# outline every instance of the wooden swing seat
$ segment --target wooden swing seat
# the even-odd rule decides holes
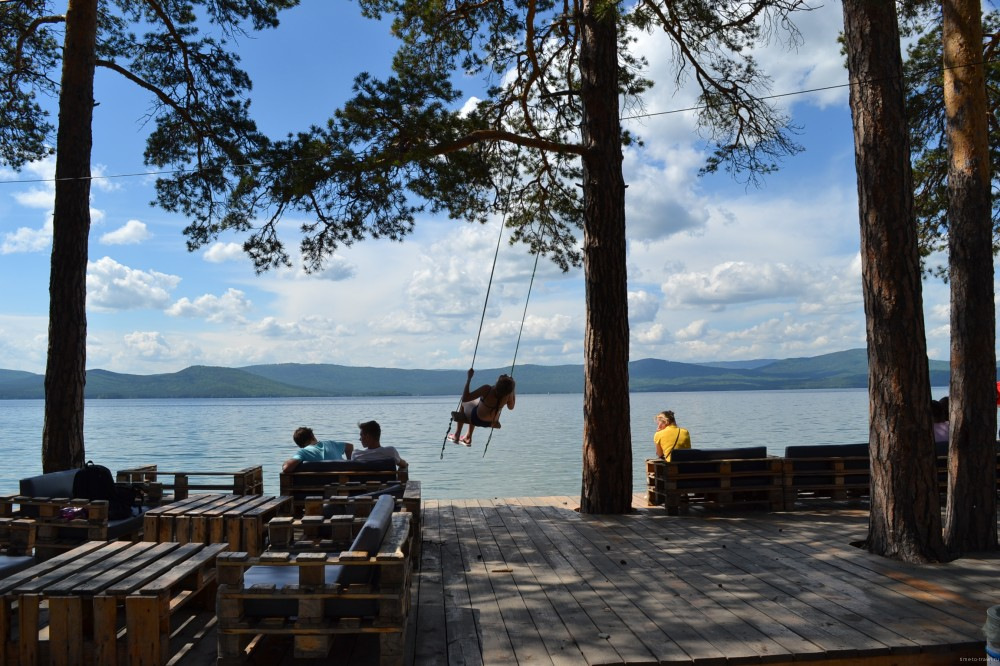
[[[470,423],[466,417],[465,413],[461,411],[452,411],[451,415],[454,421],[459,423],[466,424]],[[501,424],[496,420],[490,427],[497,429],[501,428]],[[486,426],[476,426],[479,427],[488,427]]]

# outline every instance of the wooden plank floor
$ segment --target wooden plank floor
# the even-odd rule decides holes
[[[407,662],[418,666],[445,664],[788,664],[804,662],[835,664],[949,664],[984,661],[983,627],[988,606],[1000,603],[999,554],[987,554],[942,565],[915,566],[875,557],[849,544],[867,535],[867,511],[855,509],[804,510],[790,513],[720,513],[669,517],[659,508],[645,508],[644,496],[635,496],[636,513],[624,516],[587,516],[576,513],[577,498],[563,497],[424,501],[423,553],[413,595]],[[375,663],[374,646],[363,640],[335,648],[339,663]],[[177,664],[214,664],[214,632],[208,631]],[[324,663],[293,660],[276,644],[258,663],[279,664]]]

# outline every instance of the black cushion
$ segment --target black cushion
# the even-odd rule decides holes
[[[70,469],[61,471],[48,473],[22,479],[19,481],[21,495],[32,497],[63,497],[68,498],[72,497],[73,481],[79,469]]]
[[[395,461],[391,459],[380,459],[382,460],[364,461],[338,460],[326,461],[311,461],[303,462],[295,468],[294,472],[327,472],[350,471],[394,471],[396,468]]]
[[[72,498],[73,482],[79,469],[70,469],[61,471],[48,473],[22,479],[19,482],[19,492],[21,496],[40,498]],[[23,516],[34,517],[38,516],[38,508],[33,506],[23,506],[22,511]]]
[[[35,557],[27,555],[21,556],[0,555],[0,579],[1,579],[23,570],[35,564]]]
[[[857,444],[823,445],[799,445],[786,447],[784,457],[789,458],[832,457],[867,457],[869,454],[869,447],[868,443],[859,443]]]
[[[754,459],[767,457],[767,450],[765,446],[747,447],[720,449],[675,449],[672,453],[671,462],[708,461],[714,461],[726,459]]]

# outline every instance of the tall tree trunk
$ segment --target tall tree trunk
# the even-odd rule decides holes
[[[937,490],[930,411],[930,392],[908,138],[904,107],[902,64],[895,3],[887,1],[843,0],[859,201],[863,290],[867,327],[870,407],[871,505],[867,547],[871,552],[912,562],[938,561],[944,558],[939,498]]]
[[[997,413],[994,399],[996,391],[995,317],[989,149],[985,79],[982,62],[983,47],[981,6],[979,0],[947,0],[943,2],[943,25],[944,95],[949,153],[948,204],[951,301],[951,333],[950,426],[948,493],[944,540],[954,554],[997,549],[996,444]]]
[[[584,265],[586,289],[586,310],[583,457],[583,477],[580,511],[586,513],[619,514],[631,510],[632,468],[628,372],[629,340],[625,238],[625,189],[622,171],[621,130],[619,116],[617,43],[617,7],[606,0],[584,0],[580,62],[583,115],[582,139],[586,150],[583,159],[584,227]]]
[[[45,415],[42,440],[42,471],[49,472],[83,466],[85,457],[84,440],[84,400],[86,357],[86,278],[90,221],[90,172],[97,17],[97,0],[70,0],[66,16],[66,31],[59,105],[59,126],[57,136],[56,179],[50,283],[49,333],[48,357],[45,379]]]

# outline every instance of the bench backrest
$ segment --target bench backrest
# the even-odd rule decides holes
[[[366,492],[365,484],[370,483],[382,484],[407,481],[406,470],[397,470],[394,460],[387,459],[365,462],[341,461],[303,462],[292,471],[280,473],[280,494],[293,497],[293,512],[295,516],[301,516],[304,499],[309,496],[325,496],[327,486],[334,484],[345,486],[349,483],[359,492]]]

